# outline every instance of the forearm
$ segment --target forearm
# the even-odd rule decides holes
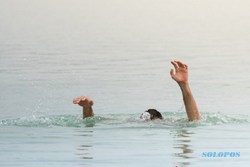
[[[93,117],[94,115],[94,113],[92,107],[83,107],[83,119],[87,117]]]
[[[199,120],[200,118],[198,108],[196,104],[195,100],[193,96],[190,88],[188,84],[189,83],[179,83],[179,85],[181,89],[182,93],[185,106],[187,114],[189,121]]]

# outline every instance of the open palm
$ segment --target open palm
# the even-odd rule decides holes
[[[173,79],[178,83],[188,83],[188,68],[187,64],[185,64],[179,61],[171,61],[171,65],[172,63],[175,68],[175,69],[175,74],[173,69],[171,69],[170,74]]]

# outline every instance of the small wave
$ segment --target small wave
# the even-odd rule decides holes
[[[61,115],[37,117],[36,116],[30,117],[25,117],[13,119],[7,119],[1,120],[0,124],[6,126],[14,126],[37,127],[50,127],[54,126],[67,127],[92,127],[98,125],[105,126],[113,126],[136,127],[177,127],[175,126],[182,127],[189,127],[206,126],[227,124],[231,124],[250,123],[248,116],[243,115],[233,116],[229,116],[222,114],[218,112],[216,113],[202,112],[201,115],[201,120],[189,122],[185,112],[163,112],[162,114],[164,118],[163,120],[149,121],[144,121],[140,120],[138,114],[112,114],[92,117],[90,118],[82,119],[81,115]]]
[[[250,119],[245,115],[229,116],[221,113],[219,112],[214,113],[208,112],[202,112],[200,113],[201,119],[196,121],[189,122],[188,120],[185,112],[181,112],[184,113],[180,119],[177,118],[172,121],[175,126],[188,127],[206,126],[217,125],[230,124],[234,124],[249,123],[250,121]],[[181,113],[179,113],[179,115],[180,117]],[[173,119],[171,118],[170,118],[171,120]]]
[[[14,126],[18,126],[35,127],[47,127],[52,126],[73,127],[77,127],[81,126],[83,121],[80,116],[68,115],[56,115],[56,116],[38,117],[35,116],[31,117],[25,117],[14,119],[10,119],[2,120],[1,123],[3,125]]]

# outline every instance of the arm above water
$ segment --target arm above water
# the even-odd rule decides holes
[[[185,64],[179,61],[171,61],[171,62],[175,68],[175,75],[173,69],[171,69],[170,74],[173,79],[177,82],[181,89],[185,106],[187,115],[189,120],[190,121],[199,120],[200,118],[199,111],[192,93],[188,83],[188,68],[187,64]]]
[[[73,103],[76,104],[77,104],[82,107],[83,107],[83,119],[87,117],[93,117],[94,115],[94,113],[92,107],[94,103],[94,102],[87,97],[85,96],[80,96],[82,97],[75,98],[73,99]]]

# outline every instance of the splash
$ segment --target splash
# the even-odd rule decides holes
[[[135,127],[188,127],[207,126],[229,124],[234,124],[249,123],[250,119],[246,115],[230,116],[216,112],[218,113],[211,113],[205,112],[201,113],[201,120],[197,121],[189,122],[186,116],[186,112],[163,112],[162,114],[164,118],[163,120],[147,121],[143,121],[139,119],[139,114],[113,114],[97,116],[90,118],[82,119],[81,115],[61,115],[37,117],[36,116],[30,117],[25,117],[13,119],[4,119],[0,121],[0,125],[5,126],[14,126],[37,127],[51,127],[55,126],[66,127],[87,127],[100,126],[104,126]]]
[[[80,127],[83,121],[80,117],[81,116],[67,115],[58,115],[56,116],[38,117],[35,116],[31,117],[25,117],[14,119],[10,119],[2,120],[1,123],[3,125],[14,126],[18,126],[35,127],[48,127],[53,126],[72,127]]]

